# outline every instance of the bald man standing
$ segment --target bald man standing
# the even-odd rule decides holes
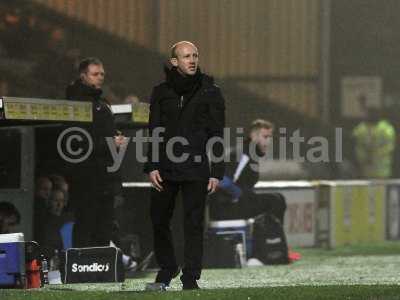
[[[213,193],[224,173],[224,163],[213,159],[209,162],[206,146],[210,139],[217,137],[223,138],[223,129],[225,125],[225,111],[224,100],[220,90],[214,83],[213,78],[201,72],[198,65],[199,55],[197,48],[193,43],[182,41],[172,46],[170,60],[172,68],[166,68],[166,81],[154,88],[151,99],[149,129],[153,140],[149,147],[145,172],[149,174],[149,179],[153,187],[151,198],[151,218],[153,227],[155,256],[160,268],[153,287],[165,290],[169,285],[172,279],[179,274],[179,267],[176,260],[170,227],[170,223],[175,204],[175,198],[180,190],[182,196],[184,215],[184,263],[181,279],[184,289],[198,289],[197,281],[201,276],[203,249],[203,229],[205,202],[207,193]],[[222,143],[215,143],[210,149],[213,158],[223,157],[224,150]],[[164,140],[160,142],[154,141],[159,135]]]

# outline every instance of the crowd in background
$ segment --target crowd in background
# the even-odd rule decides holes
[[[66,223],[75,221],[72,211],[68,209],[69,191],[69,185],[63,176],[57,175],[51,175],[49,176],[41,176],[36,180],[34,206],[34,239],[42,246],[47,257],[51,257],[55,250],[60,250],[64,249],[61,232],[61,229]]]

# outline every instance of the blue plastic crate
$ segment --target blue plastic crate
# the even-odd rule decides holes
[[[25,273],[25,266],[24,244],[21,242],[13,242],[11,243],[0,243],[0,286],[12,286],[20,284],[20,280],[24,277]]]

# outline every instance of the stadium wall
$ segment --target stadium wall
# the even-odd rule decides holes
[[[146,0],[88,0],[84,1],[66,0],[32,0],[60,13],[89,24],[143,47],[167,55],[171,44],[179,40],[190,40],[199,45],[201,53],[205,53],[202,63],[203,68],[219,78],[232,80],[239,85],[265,100],[269,100],[312,117],[318,116],[320,53],[320,0],[238,0],[234,1],[224,0],[184,0],[168,1]]]

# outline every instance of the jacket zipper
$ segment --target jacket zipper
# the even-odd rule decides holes
[[[183,107],[183,100],[184,102],[183,94],[180,99],[179,108],[182,109]]]

